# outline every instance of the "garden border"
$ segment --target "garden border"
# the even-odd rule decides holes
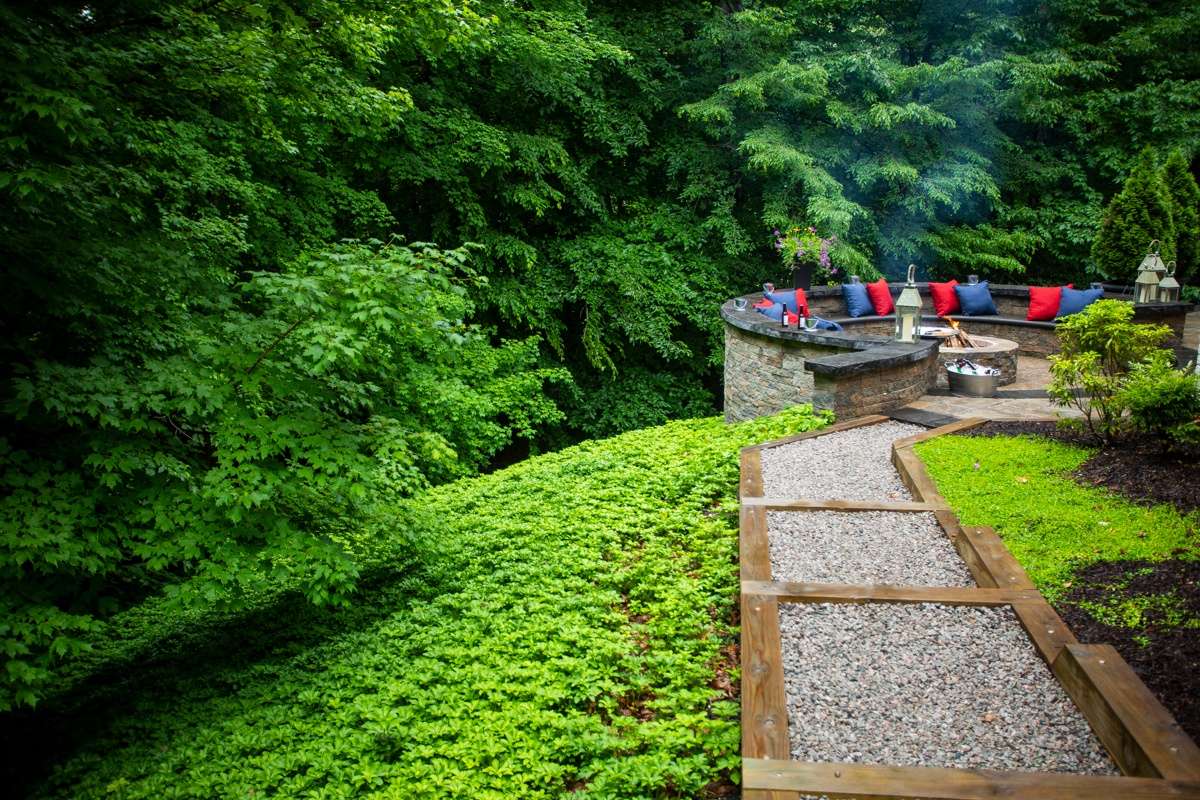
[[[1200,798],[1200,751],[1112,646],[1080,644],[991,527],[961,525],[912,449],[916,443],[984,424],[984,418],[963,419],[892,443],[892,463],[915,499],[911,502],[886,503],[763,496],[761,450],[885,421],[888,417],[868,416],[743,448],[740,455],[740,532],[743,797],[747,800],[794,800],[805,794],[839,797],[957,800],[1006,797],[1054,799],[1118,796],[1125,798]],[[1111,776],[791,761],[779,622],[779,603],[834,603],[940,603],[952,605],[1011,606],[1030,639],[1124,775]],[[831,510],[846,512],[877,510],[932,512],[975,578],[976,588],[802,583],[772,580],[766,514],[768,509],[798,511]]]

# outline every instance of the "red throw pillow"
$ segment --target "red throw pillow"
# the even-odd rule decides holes
[[[884,316],[892,313],[894,309],[894,305],[886,278],[882,278],[876,282],[865,284],[868,294],[877,316]]]
[[[803,289],[795,288],[796,304],[806,317],[810,316],[808,303],[806,295]]]
[[[1052,321],[1057,315],[1061,300],[1062,286],[1048,287],[1041,287],[1029,286],[1030,302],[1026,320],[1037,321]]]
[[[952,279],[948,282],[929,282],[929,290],[933,301],[935,314],[940,317],[948,316],[959,312],[961,308],[957,294],[953,288],[958,285],[957,280]]]

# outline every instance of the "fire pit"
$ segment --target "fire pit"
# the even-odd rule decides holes
[[[945,334],[939,351],[941,362],[950,361],[960,358],[966,358],[978,365],[994,367],[1000,370],[999,385],[1008,385],[1016,380],[1018,342],[1006,339],[967,334],[955,320],[945,319],[952,332]],[[948,388],[948,379],[944,369],[938,369],[938,387]]]

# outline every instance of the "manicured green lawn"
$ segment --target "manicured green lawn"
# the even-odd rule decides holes
[[[360,543],[379,554],[353,609],[323,612],[283,591],[240,616],[210,615],[180,623],[151,605],[114,622],[112,638],[74,692],[50,701],[37,713],[62,716],[61,733],[77,741],[55,740],[54,775],[38,787],[39,795],[78,798],[250,797],[329,798],[579,798],[704,797],[710,783],[739,770],[739,705],[719,667],[734,667],[738,448],[822,423],[804,409],[732,427],[715,418],[686,421],[588,443],[432,491],[399,507]],[[37,739],[26,743],[42,759]]]
[[[919,444],[916,449],[942,493],[965,525],[992,525],[1040,589],[1053,603],[1071,586],[1075,571],[1093,562],[1119,560],[1159,560],[1178,555],[1180,548],[1191,553],[1197,539],[1191,532],[1200,527],[1200,514],[1184,516],[1168,505],[1142,506],[1100,488],[1080,485],[1069,476],[1093,451],[1036,437],[979,437],[945,436]]]

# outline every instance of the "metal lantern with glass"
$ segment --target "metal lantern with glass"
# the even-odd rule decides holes
[[[1148,251],[1141,264],[1139,273],[1135,282],[1135,301],[1138,305],[1158,302],[1158,288],[1160,281],[1160,272],[1165,272],[1165,268],[1159,254],[1158,240],[1152,240]]]
[[[916,342],[918,337],[918,330],[920,322],[921,300],[915,281],[915,265],[910,264],[908,268],[907,282],[895,304],[895,312],[896,318],[894,338],[898,341],[911,342]]]
[[[1175,303],[1180,301],[1181,288],[1174,276],[1176,271],[1176,262],[1173,260],[1166,264],[1166,275],[1160,282],[1158,286],[1158,301],[1165,303]]]

